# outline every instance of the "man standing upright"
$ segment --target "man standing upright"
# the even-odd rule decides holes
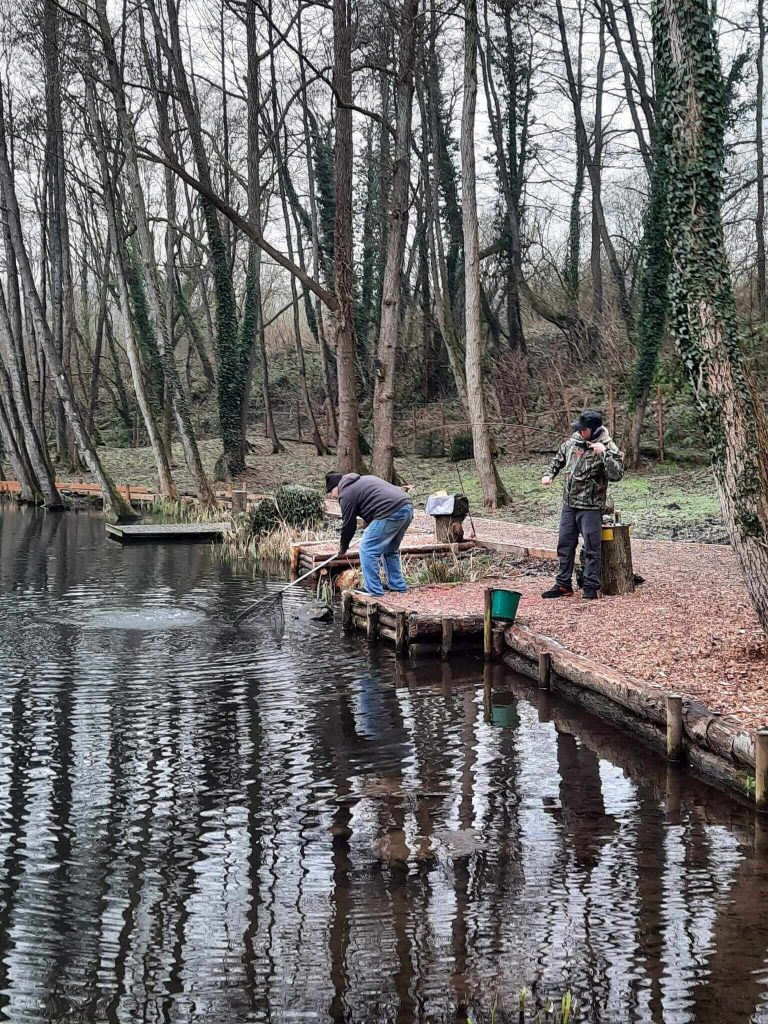
[[[602,424],[602,415],[598,412],[590,410],[583,413],[574,425],[574,433],[562,444],[542,479],[542,484],[549,486],[556,475],[564,468],[565,474],[562,511],[559,530],[558,549],[559,570],[554,587],[542,594],[545,599],[573,596],[573,570],[579,535],[584,539],[584,562],[583,599],[597,599],[601,583],[601,554],[602,516],[606,501],[608,483],[619,481],[624,475],[623,456]]]
[[[413,519],[414,507],[411,498],[400,488],[376,476],[352,474],[331,473],[326,474],[326,493],[340,501],[342,520],[339,555],[345,554],[357,528],[358,515],[366,524],[359,550],[361,568],[366,592],[380,597],[384,593],[380,570],[383,561],[389,590],[402,593],[408,590],[402,571],[399,549],[408,527]]]

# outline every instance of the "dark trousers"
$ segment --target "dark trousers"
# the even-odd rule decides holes
[[[571,588],[579,535],[583,537],[584,555],[584,573],[583,586],[599,590],[601,583],[601,557],[602,511],[598,509],[575,509],[564,505],[561,516],[557,551],[559,562],[559,569],[556,581],[559,586]]]

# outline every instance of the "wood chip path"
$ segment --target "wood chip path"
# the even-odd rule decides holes
[[[536,630],[557,640],[567,648],[663,689],[697,698],[715,711],[736,716],[748,729],[768,724],[768,640],[753,611],[734,552],[727,546],[690,543],[636,540],[632,543],[635,571],[646,579],[633,595],[586,602],[579,597],[544,602],[539,594],[549,583],[541,578],[520,575],[500,582],[524,593],[517,619]],[[446,588],[428,587],[413,591],[402,601],[415,611],[482,611],[483,592],[489,581]],[[478,540],[545,550],[556,548],[557,535],[548,530],[474,517]],[[421,533],[431,528],[431,518],[417,513],[413,527]]]

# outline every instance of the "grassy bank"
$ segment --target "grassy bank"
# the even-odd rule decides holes
[[[712,475],[705,467],[671,463],[647,463],[641,472],[631,474],[610,489],[612,498],[626,520],[635,524],[635,536],[690,540],[725,541]],[[272,456],[262,438],[253,437],[245,481],[251,490],[270,494],[286,483],[321,488],[325,472],[333,466],[333,457],[318,458],[311,445],[287,442],[285,452]],[[504,520],[554,528],[559,515],[561,493],[558,483],[546,490],[539,483],[549,457],[543,455],[539,460],[515,461],[503,458],[499,464],[501,476],[511,496],[511,504],[494,515]],[[418,506],[423,505],[429,494],[438,490],[459,491],[459,473],[474,512],[482,511],[481,493],[473,461],[454,463],[447,460],[404,457],[397,461],[397,470]],[[100,450],[108,469],[119,483],[156,487],[154,464],[149,449],[123,449],[107,448]],[[180,448],[174,447],[174,475],[181,489],[192,488]],[[200,445],[205,466],[210,473],[221,450],[219,441],[207,441]]]

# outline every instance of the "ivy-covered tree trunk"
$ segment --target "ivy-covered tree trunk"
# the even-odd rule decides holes
[[[670,270],[670,254],[666,237],[668,218],[668,141],[665,124],[660,123],[654,140],[649,198],[645,216],[639,296],[640,304],[637,322],[637,354],[630,383],[628,411],[629,421],[624,441],[625,465],[632,470],[638,467],[642,427],[658,364],[658,357],[664,335],[668,303],[668,281]],[[664,72],[656,67],[657,103],[662,107],[665,82]]]
[[[349,0],[334,0],[334,86],[337,96],[335,150],[335,221],[334,230],[335,286],[338,308],[336,312],[336,339],[339,416],[339,435],[337,449],[337,465],[340,472],[357,472],[360,466],[360,451],[356,354],[352,293],[353,277],[353,249],[352,186],[353,182],[352,83],[351,51],[353,33]]]
[[[729,264],[726,256],[721,211],[727,91],[720,64],[711,0],[655,0],[652,13],[656,63],[664,78],[664,88],[658,116],[668,138],[665,145],[669,166],[669,208],[668,241],[671,259],[669,286],[671,330],[689,378],[709,448],[724,521],[744,575],[745,583],[763,627],[768,628],[768,432],[768,418],[745,365]]]
[[[145,383],[144,370],[152,365],[142,361],[140,339],[143,324],[136,315],[134,297],[134,316],[131,315],[131,290],[128,267],[131,267],[146,307],[146,299],[140,275],[132,265],[134,255],[121,237],[103,130],[96,103],[92,79],[88,75],[85,80],[86,107],[90,121],[90,132],[102,178],[103,194],[107,220],[109,244],[107,255],[114,253],[115,276],[123,315],[126,349],[135,393],[155,462],[161,495],[169,500],[178,500],[178,491],[173,480],[168,449],[164,444],[157,425],[158,406],[153,407],[151,395]],[[142,307],[146,316],[146,341],[156,353],[153,333],[146,308]],[[163,370],[158,357],[156,371],[162,382]],[[148,378],[153,381],[151,371]]]
[[[245,366],[245,383],[241,405],[242,434],[245,439],[254,369],[258,357],[261,373],[266,438],[271,442],[272,454],[279,454],[284,448],[278,437],[274,422],[265,340],[261,285],[261,248],[252,240],[248,241],[244,307],[240,327],[241,336],[240,347]],[[262,204],[259,119],[261,114],[260,61],[258,50],[256,0],[246,0],[247,87],[247,136],[248,140],[247,173],[248,221],[260,232],[262,228]]]

